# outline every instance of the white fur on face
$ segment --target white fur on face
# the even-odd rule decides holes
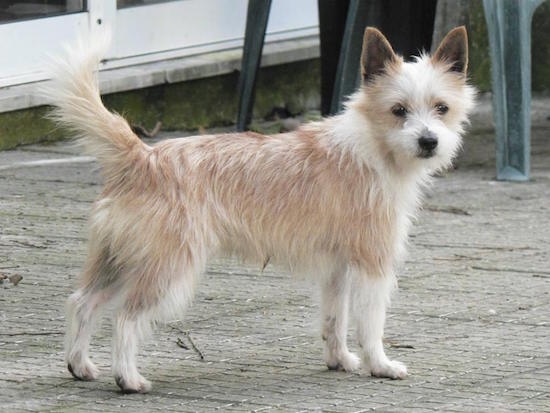
[[[401,62],[388,70],[388,74],[379,77],[371,84],[365,86],[350,99],[349,107],[360,113],[365,117],[373,132],[370,139],[374,139],[385,148],[387,153],[395,163],[406,170],[416,169],[437,170],[448,167],[461,145],[461,133],[474,104],[474,89],[466,84],[465,78],[459,74],[448,71],[448,66],[435,63],[426,55],[413,62],[405,63]],[[439,144],[430,158],[419,157],[421,151],[417,139],[428,133],[437,139]],[[399,105],[406,109],[406,115],[401,117],[394,115],[391,109]],[[439,113],[436,107],[441,104],[445,105],[450,109],[444,114]]]

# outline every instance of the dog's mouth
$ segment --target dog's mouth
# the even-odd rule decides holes
[[[417,155],[419,158],[424,159],[429,159],[435,156],[436,154],[436,150],[434,149],[420,149]]]

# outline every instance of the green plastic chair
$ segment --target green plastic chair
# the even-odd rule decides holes
[[[239,99],[237,117],[237,131],[243,131],[247,129],[251,120],[257,73],[260,65],[265,36],[271,4],[271,0],[249,0],[248,5],[247,14],[241,71],[239,78],[238,91]]]
[[[531,92],[531,25],[533,13],[544,0],[484,0],[483,2],[489,37],[490,52],[492,71],[493,107],[496,135],[497,162],[497,180],[524,181],[529,180],[530,170],[530,131],[531,121],[530,114]]]

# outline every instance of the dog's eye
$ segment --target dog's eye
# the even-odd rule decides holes
[[[408,112],[406,108],[403,106],[398,104],[398,105],[393,106],[391,110],[393,115],[397,117],[404,117],[406,116]]]
[[[435,105],[435,107],[436,111],[441,115],[443,115],[447,113],[449,109],[450,108],[446,105],[442,103],[439,103]]]

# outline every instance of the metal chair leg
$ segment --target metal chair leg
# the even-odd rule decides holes
[[[237,126],[237,131],[243,131],[247,129],[252,117],[252,113],[254,101],[254,96],[257,74],[260,64],[264,41],[268,20],[271,3],[271,0],[249,0],[247,14],[245,37],[241,70],[239,78],[238,89],[239,101],[238,105]]]

